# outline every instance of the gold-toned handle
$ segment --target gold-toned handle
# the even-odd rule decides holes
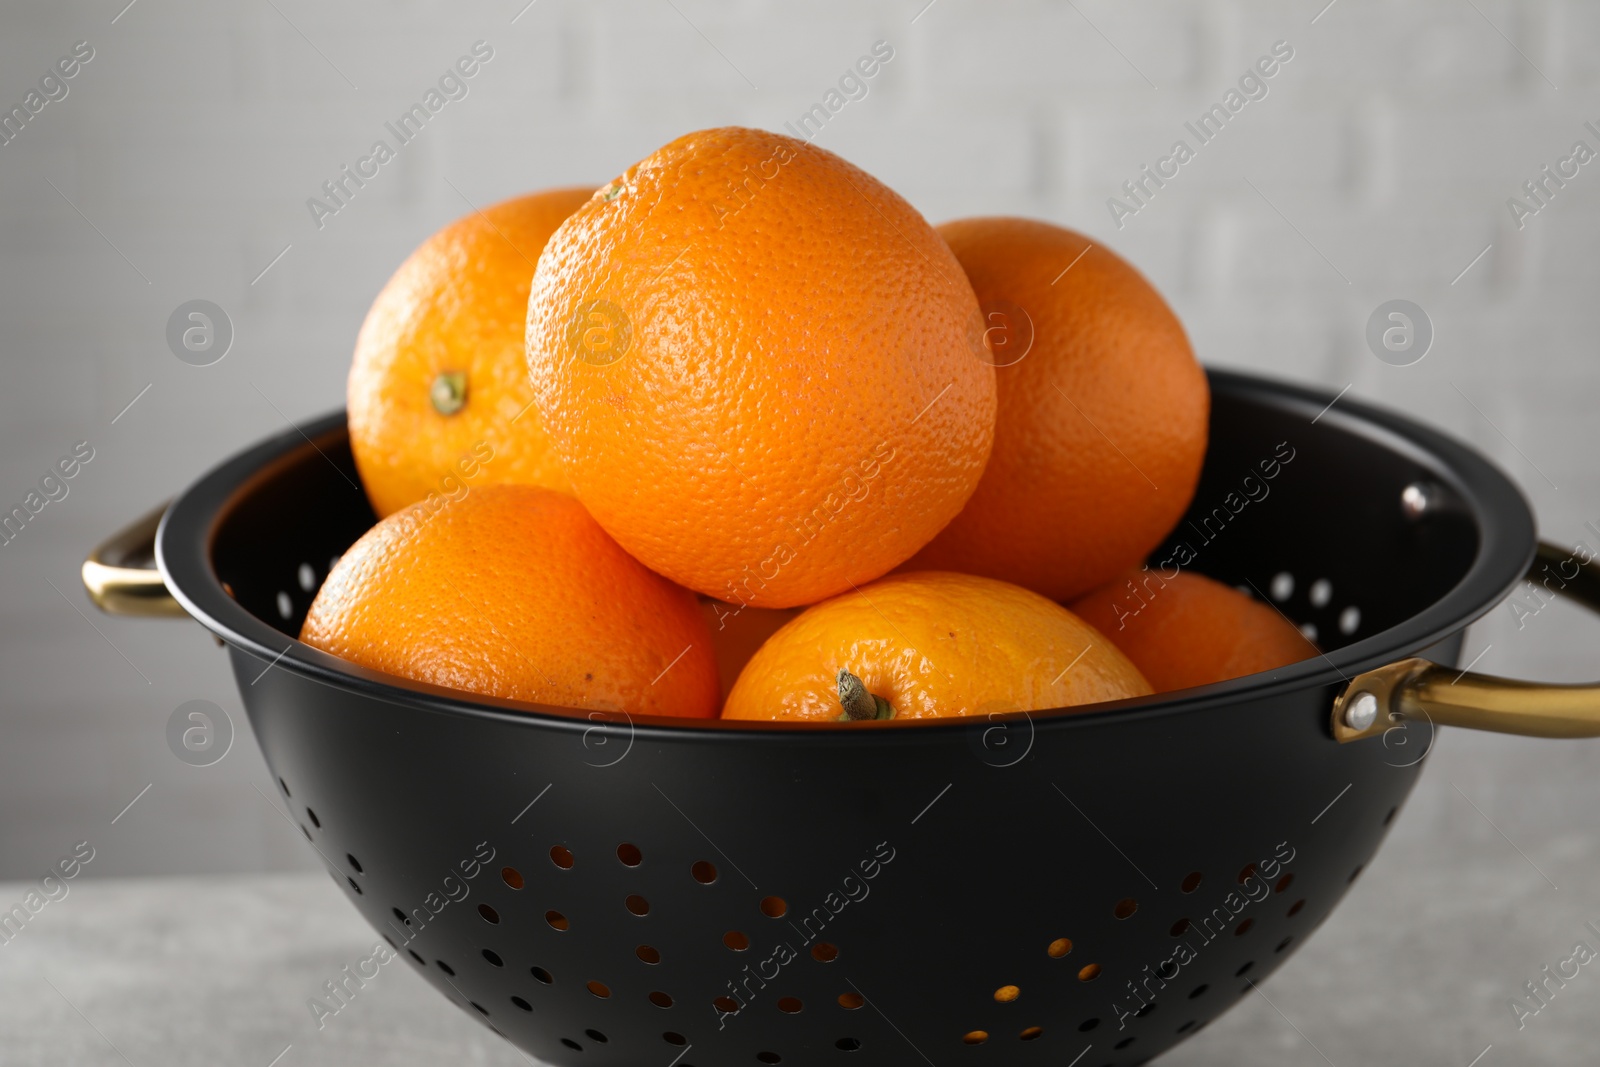
[[[103,612],[114,615],[154,617],[187,617],[184,610],[168,590],[160,573],[154,566],[154,548],[156,531],[168,505],[163,504],[94,548],[81,567],[82,581],[91,601]]]
[[[1332,712],[1333,736],[1342,743],[1378,736],[1410,720],[1511,734],[1552,738],[1600,737],[1600,684],[1543,684],[1455,670],[1414,657],[1357,676],[1337,699]],[[1600,562],[1542,542],[1527,577],[1547,589],[1600,612]]]

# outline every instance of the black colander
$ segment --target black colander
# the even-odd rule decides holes
[[[1340,744],[1329,714],[1358,715],[1350,679],[1420,652],[1453,663],[1466,625],[1503,598],[1535,555],[1534,521],[1517,489],[1478,454],[1401,417],[1313,391],[1214,370],[1211,445],[1192,511],[1153,561],[1172,559],[1273,602],[1325,651],[1291,667],[1218,685],[1080,711],[874,727],[671,721],[517,705],[381,676],[301,644],[294,638],[315,591],[337,557],[373,523],[337,413],[264,442],[210,472],[169,506],[155,542],[162,579],[182,608],[225,641],[249,718],[286,805],[342,890],[395,951],[454,1004],[541,1060],[573,1067],[745,1067],[752,1064],[1136,1064],[1162,1053],[1251,993],[1321,925],[1370,859],[1416,780],[1431,731],[1380,720],[1383,737]],[[92,586],[115,607],[118,561],[101,552]]]

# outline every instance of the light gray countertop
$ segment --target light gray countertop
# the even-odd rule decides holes
[[[47,905],[0,952],[0,1066],[57,1067],[238,1064],[252,1067],[325,1065],[524,1064],[530,1062],[403,967],[388,968],[320,1031],[306,1003],[326,978],[368,953],[376,937],[324,874],[169,879],[78,879],[65,898]],[[1600,1035],[1600,966],[1584,969],[1520,1032],[1507,1002],[1541,967],[1569,956],[1589,920],[1600,922],[1600,851],[1591,835],[1570,834],[1523,842],[1542,867],[1487,826],[1480,850],[1448,846],[1429,831],[1426,800],[1421,818],[1396,832],[1335,914],[1286,968],[1227,1014],[1160,1062],[1195,1067],[1403,1064],[1498,1067],[1503,1064],[1595,1063]],[[1440,799],[1455,787],[1445,775],[1426,775],[1423,790]],[[26,886],[0,883],[0,902],[19,900]]]

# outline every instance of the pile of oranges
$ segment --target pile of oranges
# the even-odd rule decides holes
[[[360,332],[348,386],[350,446],[379,522],[346,553],[317,594],[301,633],[307,643],[376,670],[445,687],[555,707],[687,717],[869,722],[1077,707],[1274,669],[1315,651],[1273,608],[1201,576],[1140,570],[1190,504],[1206,449],[1209,389],[1177,317],[1138,272],[1111,252],[1049,222],[975,217],[933,228],[898,194],[842,159],[807,142],[757,130],[723,127],[672,141],[603,187],[537,192],[462,218],[424,242],[381,291]],[[1120,606],[1127,583],[1142,588],[1137,614]]]

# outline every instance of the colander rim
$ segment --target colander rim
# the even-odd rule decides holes
[[[1226,711],[1246,698],[1253,701],[1311,687],[1326,688],[1330,703],[1340,687],[1357,674],[1419,652],[1451,636],[1492,609],[1521,580],[1537,549],[1535,523],[1526,499],[1510,478],[1482,454],[1445,434],[1392,411],[1325,390],[1238,371],[1206,367],[1213,393],[1261,400],[1353,433],[1425,466],[1467,508],[1479,534],[1476,555],[1458,581],[1443,596],[1403,621],[1328,653],[1275,670],[1190,689],[1082,707],[1041,710],[986,717],[919,720],[911,722],[828,724],[685,719],[557,707],[477,695],[384,674],[342,660],[290,637],[248,611],[227,593],[211,564],[211,543],[227,512],[257,486],[319,442],[338,439],[347,431],[345,410],[331,412],[257,442],[213,467],[174,499],[157,530],[155,559],[170,591],[191,617],[231,646],[281,670],[369,698],[450,715],[501,720],[534,728],[675,740],[691,735],[705,740],[831,738],[850,732],[858,743],[902,743],[947,731],[982,731],[997,722],[1026,720],[1040,730],[1095,728],[1113,721]]]

